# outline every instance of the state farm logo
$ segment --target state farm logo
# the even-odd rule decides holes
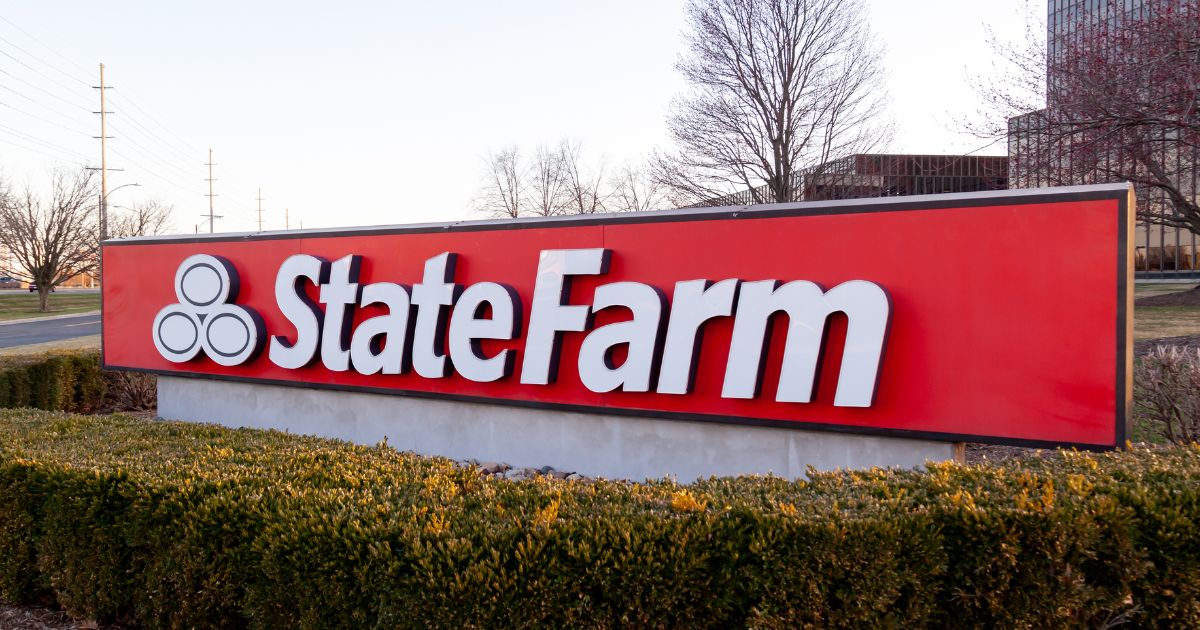
[[[580,383],[594,393],[618,391],[688,396],[695,386],[704,329],[712,319],[732,319],[720,396],[729,399],[752,399],[760,396],[775,317],[788,317],[775,396],[777,402],[808,403],[814,397],[830,315],[844,312],[847,324],[833,406],[871,407],[890,320],[890,300],[882,287],[865,280],[847,280],[828,290],[807,280],[703,278],[676,281],[671,300],[662,288],[631,280],[599,283],[589,303],[571,303],[570,286],[575,277],[608,275],[612,251],[605,248],[541,250],[527,318],[522,297],[512,286],[491,280],[464,285],[455,281],[458,253],[446,251],[426,259],[419,282],[410,285],[384,281],[360,283],[363,257],[352,253],[333,261],[307,254],[290,255],[277,269],[274,296],[279,315],[291,325],[271,336],[266,359],[279,368],[296,371],[319,361],[328,372],[399,375],[411,370],[424,379],[456,377],[482,384],[514,378],[520,353],[519,384],[541,386],[556,382],[563,357],[562,339],[569,334],[583,335],[573,362]],[[256,311],[236,304],[239,276],[229,261],[210,255],[192,255],[176,271],[175,286],[179,302],[162,309],[154,320],[154,343],[163,357],[178,364],[204,354],[223,367],[245,364],[266,345],[267,331]],[[628,309],[631,319],[593,327],[593,313],[614,308]],[[357,314],[363,307],[385,307],[386,313],[363,319]]]
[[[253,309],[230,303],[236,300],[239,286],[237,271],[229,261],[217,256],[198,254],[186,258],[177,269],[174,281],[175,292],[179,303],[168,305],[159,312],[153,321],[153,341],[160,355],[173,362],[182,363],[196,358],[201,352],[220,365],[233,366],[246,362],[262,349],[266,331],[261,318]]]

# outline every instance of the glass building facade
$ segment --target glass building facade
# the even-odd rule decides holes
[[[793,196],[796,200],[811,201],[1001,190],[1008,188],[1008,157],[999,156],[917,155],[895,154],[853,154],[806,170],[800,179],[799,188]],[[704,201],[696,206],[750,205],[757,198],[770,198],[766,185],[756,189],[743,191]]]
[[[1079,51],[1105,58],[1136,55],[1141,52],[1121,45],[1118,26],[1130,20],[1146,20],[1156,11],[1174,11],[1177,19],[1200,20],[1200,16],[1179,12],[1179,0],[1048,0],[1047,25],[1046,109],[1014,117],[1008,121],[1010,184],[1012,188],[1085,184],[1125,181],[1117,172],[1138,172],[1127,146],[1109,146],[1086,133],[1065,133],[1062,123],[1070,113],[1062,111],[1067,81],[1062,68],[1070,66]],[[1200,278],[1200,238],[1177,219],[1175,206],[1165,191],[1145,185],[1136,185],[1139,218],[1135,236],[1135,261],[1137,274],[1143,278]],[[1195,200],[1200,189],[1200,147],[1183,143],[1169,131],[1161,131],[1137,147],[1149,151],[1149,160],[1169,178],[1182,196]],[[1113,33],[1107,39],[1097,33]]]

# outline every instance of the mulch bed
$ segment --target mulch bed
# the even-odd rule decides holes
[[[32,605],[12,605],[0,603],[0,629],[7,630],[120,630],[121,626],[99,626],[93,622],[83,622],[73,619],[63,611]]]
[[[1200,307],[1200,285],[1192,289],[1140,298],[1135,300],[1135,306],[1168,307]]]

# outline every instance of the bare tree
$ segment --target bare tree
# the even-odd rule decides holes
[[[604,187],[604,173],[606,166],[602,159],[593,170],[587,170],[583,162],[582,142],[577,141],[563,140],[560,150],[564,179],[566,200],[565,207],[567,212],[573,214],[590,214],[605,211],[605,203],[611,193]]]
[[[631,164],[626,164],[616,174],[610,186],[613,191],[610,200],[606,205],[609,210],[624,212],[647,211],[673,207],[665,185],[654,177],[648,176],[645,170]]]
[[[530,175],[528,208],[531,215],[550,216],[562,213],[566,204],[567,186],[565,167],[565,153],[567,145],[565,141],[554,148],[544,145],[539,145],[534,152],[533,162],[529,169]]]
[[[1009,119],[1007,125],[994,124],[976,127],[981,132],[1009,136],[1013,178],[1018,185],[1057,185],[1130,180],[1139,190],[1139,218],[1152,223],[1184,228],[1200,235],[1200,209],[1196,180],[1200,165],[1200,0],[1143,0],[1134,13],[1122,2],[1112,1],[1078,15],[1075,22],[1059,25],[1072,35],[1055,39],[1053,59],[1032,35],[1022,45],[993,45],[1013,69],[1013,76],[983,86],[983,95],[993,111]],[[1044,107],[1036,89],[1045,89]]]
[[[528,187],[527,172],[521,158],[519,149],[513,144],[496,153],[488,154],[485,158],[484,180],[475,202],[476,208],[493,216],[515,218],[523,214],[526,192]]]
[[[861,0],[688,0],[687,53],[676,66],[691,86],[690,94],[676,100],[667,124],[677,152],[655,156],[655,175],[675,191],[695,201],[721,196],[738,189],[759,189],[752,192],[756,203],[792,201],[799,191],[803,173],[844,154],[872,150],[887,142],[892,129],[882,119],[884,98],[881,51],[861,16],[865,11]]]
[[[86,170],[72,171],[58,170],[51,177],[51,199],[45,202],[28,187],[19,195],[5,194],[0,201],[0,245],[10,253],[12,263],[5,261],[3,271],[10,275],[37,285],[41,312],[49,311],[48,297],[50,290],[71,277],[95,270],[98,240],[94,200],[97,196],[91,172]]]
[[[110,218],[109,233],[109,238],[123,238],[128,237],[158,235],[166,233],[171,227],[170,217],[174,207],[159,200],[152,199],[136,203],[125,212]]]
[[[550,216],[562,214],[588,214],[605,211],[605,203],[614,193],[605,178],[605,164],[602,159],[592,167],[584,156],[581,142],[564,139],[555,146],[539,145],[534,151],[531,159],[523,159],[519,147],[511,145],[498,153],[488,155],[482,185],[475,202],[476,208],[493,216],[515,218],[521,216]]]

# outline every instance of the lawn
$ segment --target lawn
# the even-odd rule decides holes
[[[49,300],[51,313],[41,313],[39,309],[38,294],[23,290],[6,290],[0,293],[0,321],[54,315],[77,313],[100,310],[100,294],[62,291],[51,293]]]
[[[1134,323],[1134,334],[1135,340],[1153,339],[1155,338],[1200,335],[1200,307],[1174,306],[1159,307],[1143,306],[1135,308]]]
[[[1195,282],[1186,284],[1138,284],[1135,289],[1135,299],[1140,301],[1149,298],[1156,298],[1150,302],[1159,302],[1153,305],[1142,304],[1135,306],[1134,321],[1134,340],[1156,339],[1154,338],[1200,335],[1200,306],[1193,297],[1180,303],[1170,303],[1168,296],[1173,294],[1178,295],[1195,287]]]

